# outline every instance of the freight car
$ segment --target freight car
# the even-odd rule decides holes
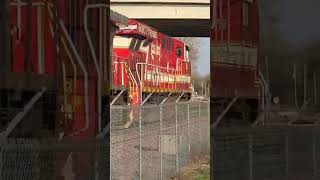
[[[135,20],[129,20],[128,26],[119,29],[116,33],[113,43],[113,74],[112,93],[113,103],[122,104],[138,105],[145,101],[151,103],[159,103],[165,98],[169,96],[173,98],[178,98],[188,100],[191,98],[191,63],[189,57],[189,47],[184,43],[174,38],[168,36],[159,32],[155,29]]]
[[[257,0],[211,0],[211,7],[212,24],[211,35],[211,80],[212,84],[211,101],[211,116],[215,121],[215,125],[247,125],[253,123],[257,118],[259,112],[264,106],[265,92],[267,84],[259,71],[259,54],[259,17]]]

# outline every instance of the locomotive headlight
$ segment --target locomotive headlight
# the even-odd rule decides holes
[[[120,30],[135,30],[139,27],[136,25],[130,25],[126,27],[120,27]]]

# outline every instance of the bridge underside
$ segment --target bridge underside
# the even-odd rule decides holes
[[[210,0],[111,0],[111,9],[130,18],[139,20],[151,26],[168,35],[178,37],[209,37],[210,35],[209,31],[210,27]]]
[[[210,30],[209,32],[210,26],[210,21],[206,19],[137,19],[140,21],[150,26],[155,28],[161,32],[173,37],[209,37],[210,35]]]

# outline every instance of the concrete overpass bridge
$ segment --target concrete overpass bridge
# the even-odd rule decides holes
[[[149,25],[168,35],[176,37],[210,37],[210,0],[111,0],[111,9],[130,18],[136,19]]]

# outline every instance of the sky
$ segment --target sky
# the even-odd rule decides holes
[[[200,38],[199,51],[199,59],[197,65],[198,66],[197,70],[199,74],[199,75],[204,76],[209,74],[210,72],[210,38]]]

